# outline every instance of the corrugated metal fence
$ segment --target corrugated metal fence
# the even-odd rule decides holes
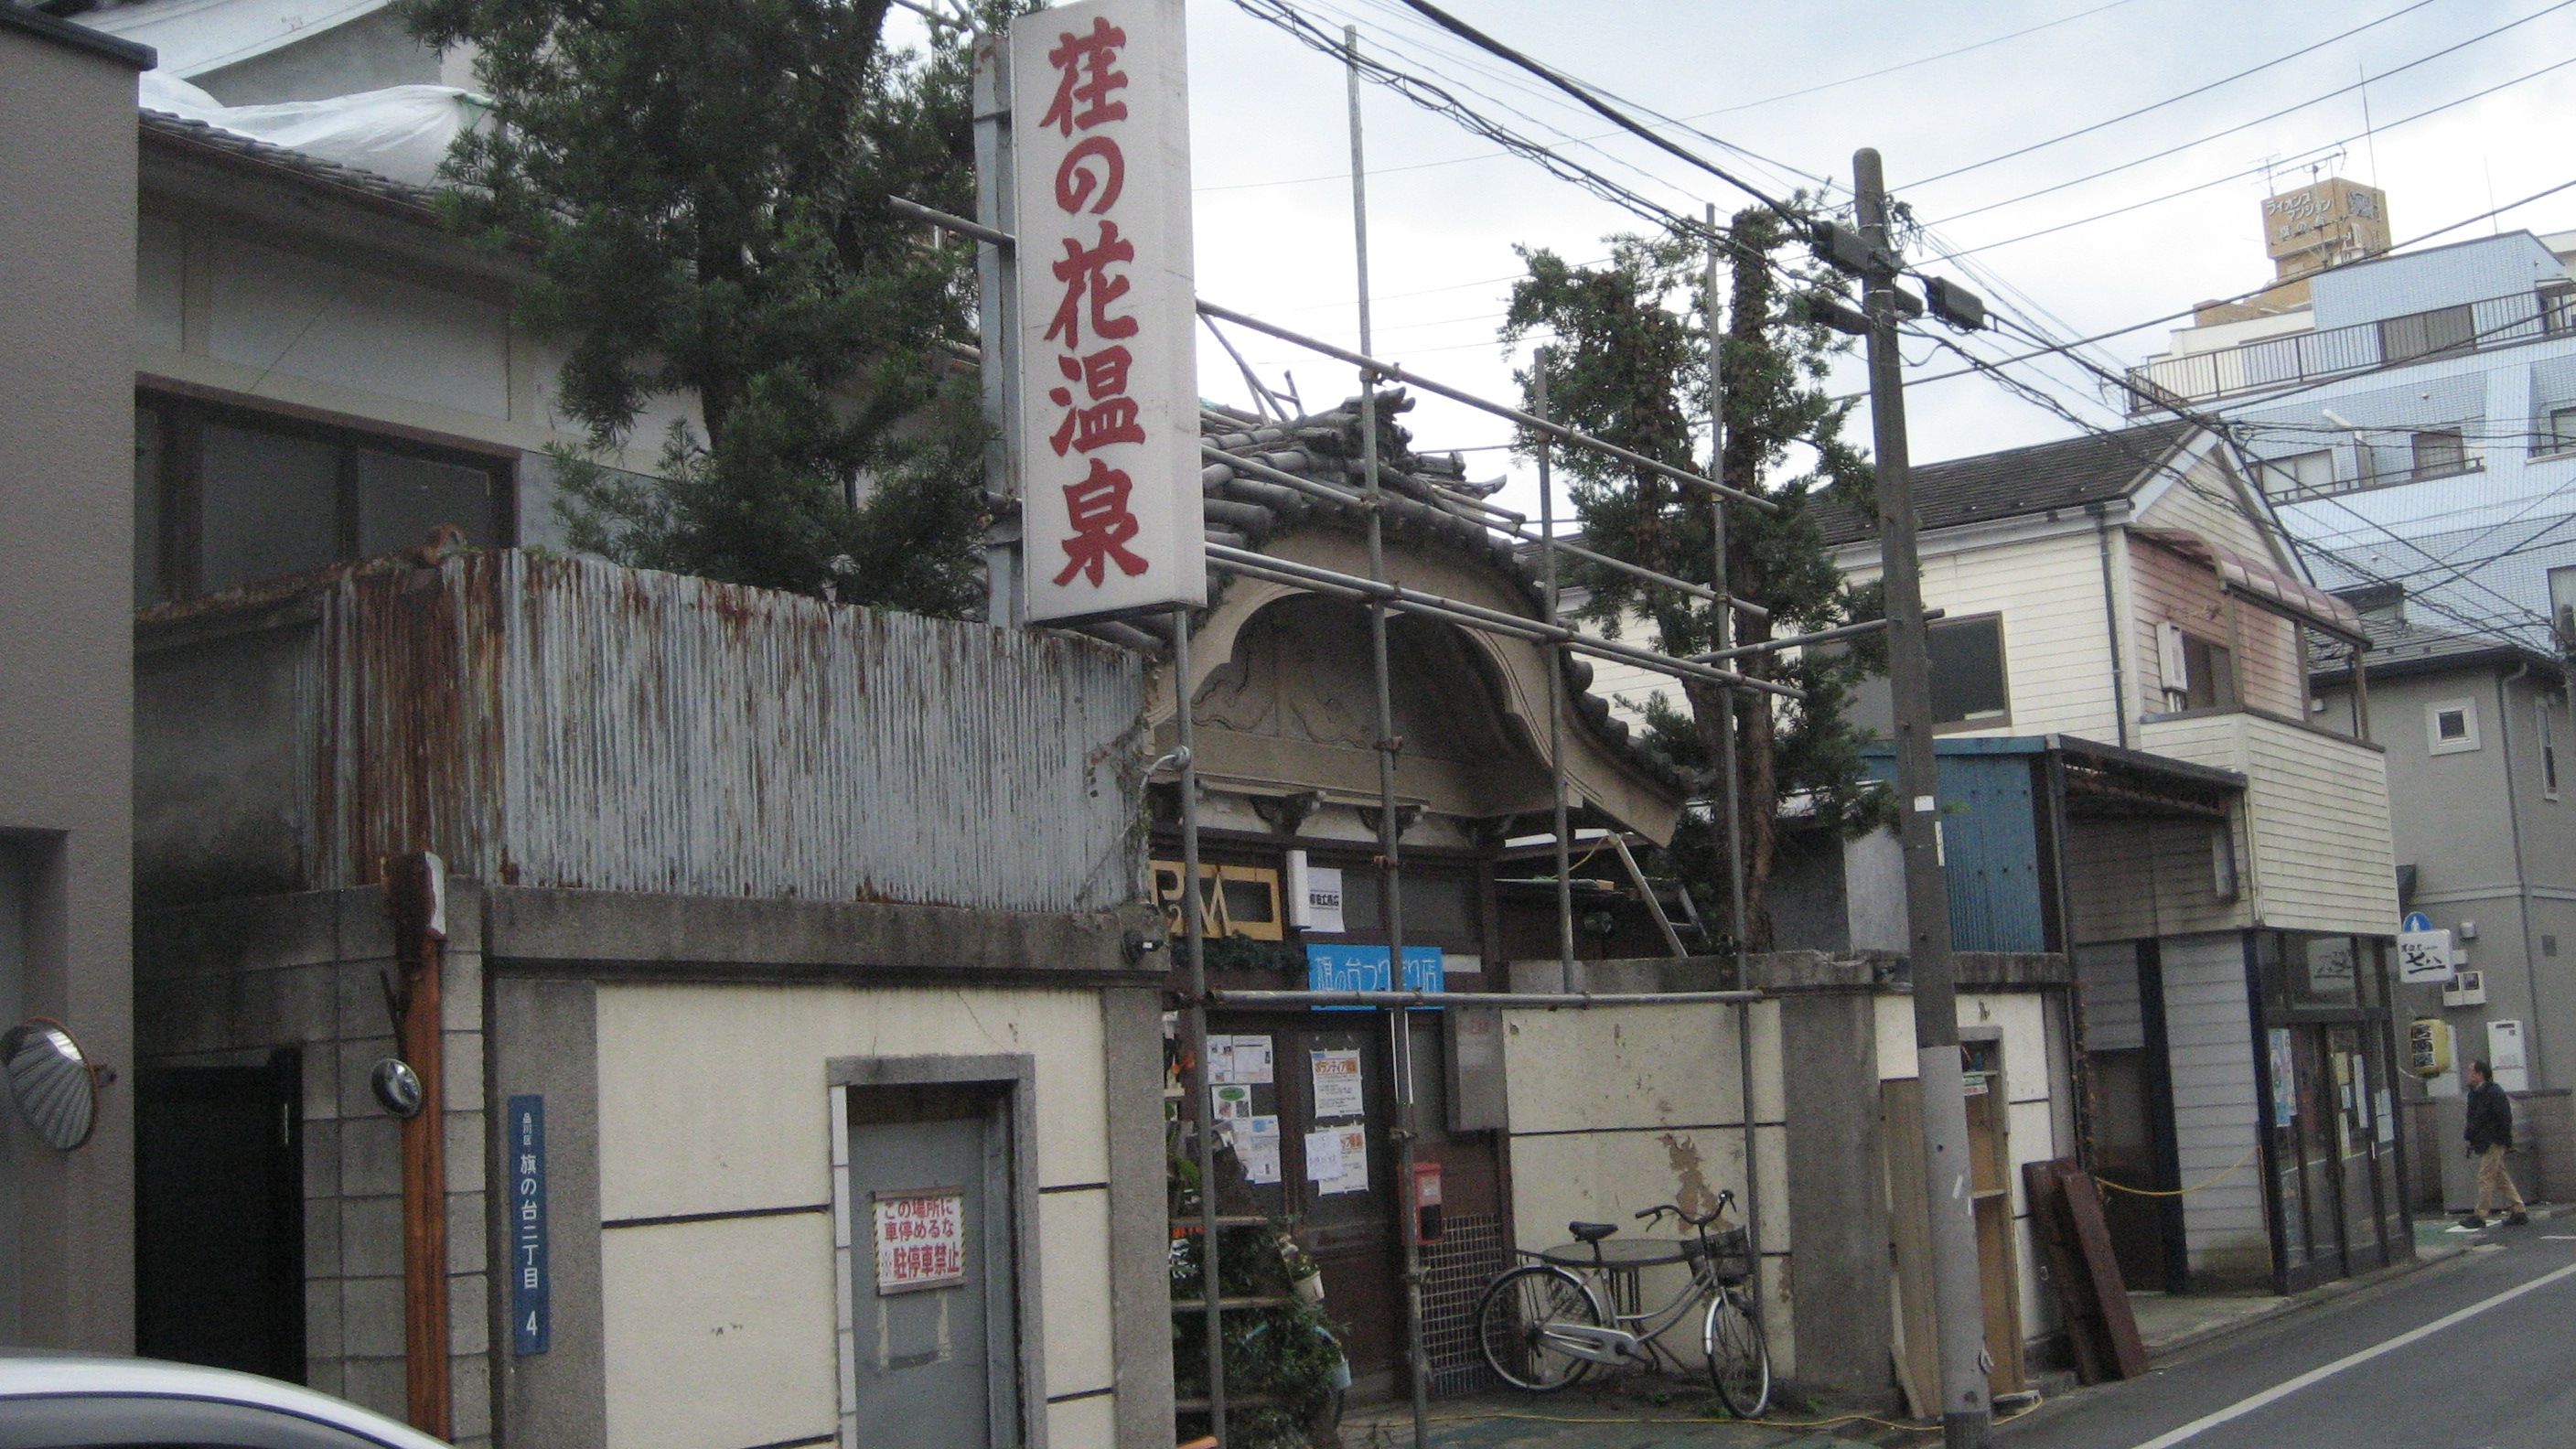
[[[1141,870],[1142,674],[1138,659],[1090,640],[837,606],[806,598],[573,559],[508,551],[454,555],[432,568],[357,572],[323,584],[297,749],[315,789],[308,860],[315,888],[367,883],[384,853],[432,842],[455,870],[500,883],[695,894],[923,903],[1010,910],[1093,910],[1131,900]]]

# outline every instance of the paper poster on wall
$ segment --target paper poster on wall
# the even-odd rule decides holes
[[[2374,1094],[2375,1130],[2376,1140],[2382,1145],[2393,1144],[2395,1137],[2395,1118],[2389,1092],[2384,1088]]]
[[[1275,1078],[1273,1039],[1266,1035],[1248,1034],[1231,1037],[1231,1080],[1249,1085],[1270,1084]]]
[[[1231,1036],[1212,1035],[1207,1038],[1207,1057],[1205,1067],[1205,1079],[1210,1085],[1235,1082]]]
[[[1316,1183],[1330,1183],[1342,1175],[1342,1141],[1339,1131],[1332,1129],[1322,1129],[1305,1134],[1303,1142],[1306,1180]]]
[[[1253,1115],[1251,1088],[1246,1084],[1220,1084],[1210,1088],[1213,1105],[1213,1118],[1220,1123],[1249,1118]]]
[[[1365,1128],[1360,1126],[1342,1126],[1330,1130],[1339,1138],[1340,1172],[1329,1180],[1321,1183],[1319,1190],[1321,1196],[1365,1192],[1369,1188],[1368,1155]]]
[[[1280,1119],[1275,1115],[1258,1115],[1230,1120],[1226,1125],[1235,1153],[1244,1170],[1248,1182],[1255,1185],[1269,1185],[1279,1183],[1281,1174],[1281,1136]]]
[[[2269,1032],[2271,1087],[2274,1108],[2273,1119],[2275,1127],[2289,1127],[2295,1122],[2298,1092],[2291,1031],[2285,1028],[2271,1028]]]
[[[1361,1050],[1354,1049],[1318,1049],[1310,1052],[1313,1091],[1312,1116],[1318,1120],[1364,1116],[1364,1084]]]

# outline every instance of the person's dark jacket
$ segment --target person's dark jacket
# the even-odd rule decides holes
[[[2490,1080],[2471,1089],[2467,1096],[2466,1141],[2471,1153],[2483,1153],[2489,1146],[2501,1146],[2510,1149],[2512,1145],[2512,1110],[2508,1096],[2501,1086]]]

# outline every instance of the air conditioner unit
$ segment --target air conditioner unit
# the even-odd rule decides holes
[[[2481,971],[2464,970],[2456,973],[2451,983],[2443,987],[2442,1000],[2445,1007],[2484,1005],[2488,999]]]

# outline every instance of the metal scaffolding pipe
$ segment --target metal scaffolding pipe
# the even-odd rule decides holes
[[[1577,652],[1634,663],[1654,671],[1758,691],[1792,699],[1804,698],[1796,688],[1589,637],[1561,625],[1552,625],[1399,586],[1219,544],[1209,544],[1210,563],[1284,572],[1303,580],[1333,585],[1396,605],[1415,604],[1501,631],[1559,643]]]
[[[1322,991],[1219,989],[1206,992],[1207,1004],[1252,1007],[1303,1008],[1319,1007],[1430,1008],[1471,1007],[1557,1009],[1693,1004],[1728,1005],[1766,1000],[1766,992],[1753,990],[1610,993],[1567,992],[1559,993],[1384,991]]]
[[[1707,663],[1843,639],[1881,630],[1888,626],[1885,619],[1876,619],[1800,635],[1781,637],[1746,645],[1728,647],[1687,656],[1688,663]],[[1938,617],[1942,611],[1934,610],[1927,613],[1927,618]]]
[[[1199,311],[1310,349],[1389,380],[1397,381],[1504,418],[1573,445],[1593,450],[1665,477],[1773,514],[1780,506],[1772,500],[1733,489],[1685,469],[1675,468],[1577,430],[1542,420],[1522,410],[1494,402],[1415,374],[1400,366],[1317,339],[1203,299],[1196,303]]]

